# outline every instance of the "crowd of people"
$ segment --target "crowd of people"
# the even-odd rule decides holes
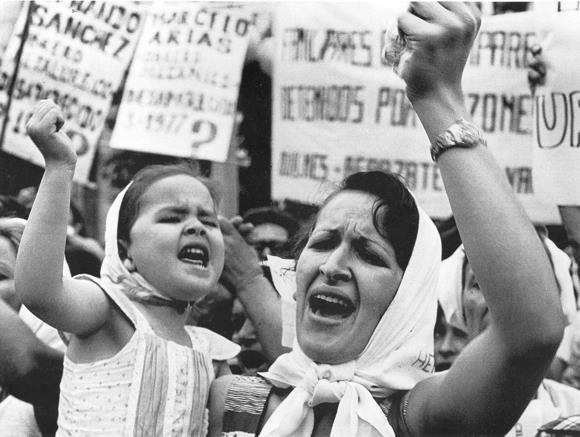
[[[63,128],[61,109],[48,99],[37,104],[26,130],[46,162],[40,187],[25,189],[18,198],[0,198],[0,434],[10,436],[330,436],[500,436],[573,435],[580,404],[580,331],[577,246],[570,242],[565,253],[552,242],[544,228],[531,223],[491,153],[480,130],[470,120],[461,85],[463,70],[481,20],[476,3],[413,2],[397,22],[406,47],[397,63],[410,100],[431,143],[430,153],[440,169],[458,233],[452,237],[457,249],[449,256],[442,256],[441,234],[397,174],[374,171],[350,174],[305,224],[271,204],[230,219],[220,216],[217,188],[185,164],[144,167],[118,195],[107,213],[104,246],[83,234],[82,217],[70,200],[77,156]],[[295,319],[292,346],[281,342],[288,328],[270,267],[275,256],[293,260]],[[540,61],[531,63],[533,84],[544,79]]]

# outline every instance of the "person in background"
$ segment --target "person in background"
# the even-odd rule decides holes
[[[41,321],[33,315],[22,305],[14,288],[14,270],[17,253],[25,226],[25,220],[16,217],[0,218],[0,401],[0,429],[3,437],[34,437],[42,435],[52,435],[56,431],[57,409],[65,345],[56,330]],[[71,276],[65,262],[63,274]]]
[[[449,344],[437,340],[438,336],[437,327],[435,331],[435,350],[436,370],[440,371],[449,369],[467,346],[488,329],[491,323],[489,308],[473,271],[466,257],[464,248],[460,246],[454,254],[443,262],[438,287],[438,294],[444,323],[448,323],[452,330],[447,332],[446,341],[451,344],[452,337],[455,341],[453,350]],[[580,413],[580,391],[567,385],[561,384],[554,380],[545,378],[542,382],[537,392],[516,424],[506,435],[510,437],[535,437],[539,427],[550,421]],[[539,237],[543,238],[540,232]]]
[[[255,248],[259,255],[261,260],[266,260],[267,256],[271,255],[283,257],[288,255],[290,247],[289,245],[299,228],[299,223],[289,214],[276,207],[267,206],[248,210],[243,216],[243,222],[252,224],[253,228],[249,232],[246,237],[249,244]]]
[[[238,238],[233,238],[225,230],[226,251],[224,272],[229,272],[230,276],[247,269],[252,272],[252,266],[256,266],[258,262],[267,262],[268,255],[283,257],[288,256],[292,242],[299,228],[299,223],[289,214],[276,207],[268,206],[248,210],[242,217],[233,219],[233,223],[237,226],[236,231],[227,226],[234,233],[241,229],[243,234],[243,239],[238,233]],[[260,341],[258,333],[252,321],[247,315],[240,299],[236,298],[233,305],[232,318],[234,329],[232,340],[241,346],[241,351],[236,360],[232,365],[235,372],[245,375],[254,375],[258,372],[266,370],[273,361],[282,350],[278,347],[274,349],[280,351],[273,354],[266,351]],[[225,281],[234,296],[238,296],[241,282],[240,277],[227,279],[228,273],[226,273]],[[262,271],[264,276],[271,281],[270,272],[268,266],[263,266]],[[264,291],[264,299],[268,295],[268,291]],[[250,252],[255,251],[256,255]]]

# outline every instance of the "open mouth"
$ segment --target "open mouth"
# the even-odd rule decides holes
[[[201,268],[207,268],[209,261],[209,256],[207,248],[200,245],[186,245],[179,251],[178,257],[180,260],[188,263],[193,264]]]
[[[355,310],[354,304],[348,299],[334,294],[326,293],[316,293],[309,297],[309,305],[313,313],[322,317],[338,319],[344,319],[350,316]]]
[[[439,372],[448,370],[451,366],[452,363],[450,362],[440,362],[442,363],[437,363],[435,366],[435,371]]]

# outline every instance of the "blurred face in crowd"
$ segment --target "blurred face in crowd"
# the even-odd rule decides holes
[[[236,299],[233,306],[232,312],[233,322],[235,330],[231,340],[240,345],[241,350],[237,358],[238,363],[240,367],[240,373],[246,375],[256,375],[257,372],[266,371],[270,364],[263,354],[263,349],[261,344],[258,340],[257,334],[253,325],[249,318],[248,318],[240,301]]]
[[[371,212],[378,197],[360,191],[346,190],[337,194],[322,208],[306,245],[299,257],[296,270],[297,286],[297,335],[300,346],[311,359],[317,362],[332,364],[346,362],[358,357],[367,344],[379,321],[394,297],[404,274],[397,261],[393,246],[376,230]]]
[[[464,271],[464,284],[462,292],[462,301],[463,315],[453,314],[449,323],[446,323],[445,317],[438,317],[435,332],[435,356],[436,370],[445,370],[450,367],[459,354],[467,344],[479,335],[489,326],[490,320],[490,316],[485,299],[469,263],[466,263]],[[463,321],[457,320],[462,317]]]
[[[8,279],[13,279],[14,275],[14,268],[16,260],[16,250],[12,242],[7,238],[1,235],[0,236],[0,281]]]
[[[255,226],[248,237],[248,241],[256,250],[262,260],[266,259],[268,255],[279,255],[281,250],[285,248],[290,238],[288,231],[281,226],[273,223],[263,223]]]
[[[435,350],[435,367],[436,371],[443,371],[448,369],[453,363],[459,354],[468,343],[469,341],[467,332],[454,324],[452,319],[449,324],[441,310],[436,321],[434,342]]]

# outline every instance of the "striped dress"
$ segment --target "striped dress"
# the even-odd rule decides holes
[[[260,377],[242,376],[235,376],[228,390],[224,406],[224,413],[222,425],[222,437],[256,437],[263,427],[268,400],[275,388],[264,379]],[[408,397],[408,391],[401,391],[388,400],[383,399],[377,403],[385,414],[397,437],[406,437],[411,435],[405,420]]]
[[[237,346],[220,336],[202,328],[187,327],[194,348],[185,347],[158,337],[153,331],[146,319],[122,292],[115,290],[106,290],[99,281],[91,277],[83,277],[97,283],[132,322],[135,328],[135,333],[123,349],[113,357],[90,363],[74,363],[65,356],[63,376],[61,383],[57,437],[76,436],[131,437],[135,436],[192,437],[204,437],[207,433],[208,422],[206,406],[210,385],[214,377],[212,359],[221,360],[228,359],[237,353]]]

